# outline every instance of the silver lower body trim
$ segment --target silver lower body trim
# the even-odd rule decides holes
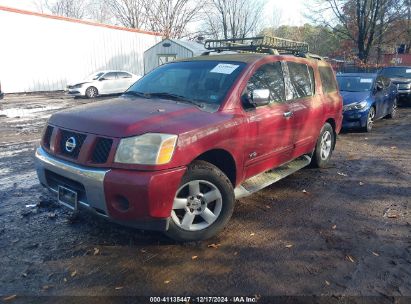
[[[103,169],[93,169],[80,166],[56,158],[47,153],[43,148],[39,147],[36,151],[35,156],[35,164],[38,177],[41,183],[51,191],[57,194],[58,188],[55,183],[50,183],[47,177],[48,171],[62,177],[76,182],[80,184],[84,187],[85,197],[78,202],[80,206],[89,208],[100,216],[108,217],[108,215],[104,191],[104,181],[105,175],[111,170]]]

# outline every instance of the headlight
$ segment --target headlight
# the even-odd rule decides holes
[[[367,104],[367,102],[366,101],[362,101],[360,102],[354,103],[344,106],[344,111],[353,110],[360,110],[365,108]]]
[[[78,84],[76,85],[75,85],[71,88],[76,89],[81,88],[83,84]]]
[[[170,162],[173,155],[178,136],[177,135],[153,133],[149,133],[139,136],[121,139],[115,157],[115,162],[120,163],[150,165],[161,165]]]

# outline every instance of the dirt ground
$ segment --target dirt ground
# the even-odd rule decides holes
[[[371,134],[357,132],[340,134],[330,167],[326,169],[304,169],[252,196],[237,201],[234,214],[227,228],[215,238],[199,243],[179,244],[169,240],[159,233],[136,231],[84,214],[73,220],[63,208],[56,205],[55,198],[38,184],[33,163],[33,153],[47,117],[59,109],[71,107],[88,101],[68,98],[60,94],[48,95],[7,96],[0,104],[0,223],[0,302],[24,301],[23,296],[134,296],[138,295],[155,296],[169,295],[230,296],[329,296],[326,302],[340,303],[341,298],[355,296],[376,296],[376,302],[405,303],[411,300],[411,108],[401,108],[398,120],[379,120]],[[55,303],[68,298],[46,298]],[[108,302],[110,298],[100,298],[98,303]]]

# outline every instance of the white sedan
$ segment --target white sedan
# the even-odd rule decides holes
[[[129,72],[121,71],[112,71],[102,71],[91,75],[84,80],[67,85],[68,94],[75,96],[84,96],[88,98],[93,98],[99,95],[110,94],[118,94],[124,92],[141,77],[133,74]]]

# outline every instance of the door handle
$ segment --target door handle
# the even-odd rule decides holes
[[[289,111],[288,112],[284,112],[283,115],[285,118],[290,118],[293,114],[293,112]]]

